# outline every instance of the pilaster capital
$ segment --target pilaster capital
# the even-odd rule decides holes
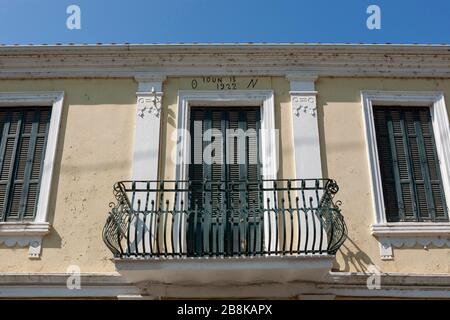
[[[137,73],[134,78],[138,83],[138,92],[136,93],[137,99],[137,111],[139,117],[144,118],[146,110],[150,114],[158,118],[160,117],[162,102],[163,91],[162,90],[162,85],[166,78],[166,75],[161,73]]]

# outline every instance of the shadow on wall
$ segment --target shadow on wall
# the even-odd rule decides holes
[[[375,264],[367,254],[363,252],[357,244],[356,244],[349,236],[341,247],[339,251],[343,258],[343,265],[341,265],[335,260],[333,268],[333,271],[346,272],[361,272],[365,273],[368,271],[368,267]]]

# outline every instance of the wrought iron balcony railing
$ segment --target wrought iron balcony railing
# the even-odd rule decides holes
[[[110,204],[111,210],[103,230],[103,239],[116,258],[140,257],[144,258],[171,257],[211,257],[273,255],[325,254],[334,255],[346,238],[346,226],[339,208],[332,200],[339,189],[335,181],[323,179],[313,180],[272,180],[227,182],[223,181],[126,181],[115,183],[114,192],[117,202]]]

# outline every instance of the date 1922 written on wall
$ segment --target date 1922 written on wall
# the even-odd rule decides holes
[[[248,80],[243,83],[240,83],[237,81],[235,76],[223,77],[205,76],[198,79],[192,79],[191,84],[192,89],[198,89],[199,84],[211,86],[218,90],[226,90],[249,89],[254,89],[258,82],[258,78],[252,78]]]

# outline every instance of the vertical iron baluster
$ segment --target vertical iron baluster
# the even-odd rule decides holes
[[[193,247],[193,252],[194,256],[197,256],[198,254],[198,249],[202,249],[201,242],[199,247],[198,241],[198,235],[199,233],[197,231],[198,219],[199,209],[198,204],[198,200],[197,198],[195,202],[194,213],[194,218],[193,231],[193,235],[192,240],[193,244],[192,249]]]
[[[279,213],[278,207],[277,192],[277,184],[275,180],[273,182],[274,203],[275,226],[274,228],[275,238],[275,246],[274,253],[277,254],[279,253],[278,247],[279,245],[279,235],[278,233],[279,227],[278,223],[279,217],[278,218]]]
[[[145,204],[143,214],[143,220],[142,235],[142,239],[143,255],[144,257],[147,255],[146,250],[145,242],[147,237],[146,236],[146,225],[148,208],[149,196],[149,190],[148,192],[149,186],[149,182],[146,183],[147,188],[145,200]]]
[[[250,236],[249,242],[252,246],[253,247],[249,249],[253,252],[253,256],[254,256],[260,252],[259,248],[257,248],[257,239],[259,232],[258,228],[259,224],[259,222],[257,225],[257,219],[260,217],[257,217],[256,203],[256,199],[253,199],[253,204],[252,208],[253,214],[252,212],[253,222],[253,228],[251,233],[250,233],[253,238],[253,242]]]
[[[291,233],[290,246],[290,254],[292,254],[294,238],[294,223],[292,206],[291,199],[291,180],[288,180],[287,185],[287,190],[288,202],[290,218]]]
[[[315,189],[316,203],[318,207],[320,200],[319,195],[320,185],[320,181],[321,180],[317,179],[315,181]]]
[[[212,210],[211,209],[208,205],[211,201],[209,200],[211,196],[211,192],[210,191],[208,195],[207,180],[205,180],[203,186],[203,202],[202,213],[200,218],[202,231],[201,246],[202,250],[201,251],[201,256],[204,256],[209,250],[208,246],[209,242],[207,241],[208,231],[209,231],[207,227],[208,219],[210,215],[208,211]]]
[[[175,242],[174,235],[175,221],[176,207],[175,209],[176,204],[175,200],[172,207],[174,209],[170,212],[165,213],[168,215],[170,214],[171,216],[171,220],[170,218],[171,223],[170,230],[170,250],[169,255],[174,256],[175,256]],[[169,204],[169,200],[167,200],[168,205]]]
[[[305,192],[306,186],[306,181],[304,180],[302,180],[302,196],[303,206],[303,210],[305,217],[305,254],[308,254],[309,231],[309,218],[308,220],[309,209],[307,208],[307,204]]]
[[[136,221],[135,226],[135,256],[137,257],[139,254],[139,250],[138,246],[139,240],[138,242],[139,235],[138,233],[139,229],[140,211],[141,204],[141,200],[139,199],[138,198],[137,205],[137,211],[138,212],[134,211],[135,221]]]
[[[177,195],[178,185],[175,181],[174,190],[173,209],[171,215],[172,215],[171,230],[171,242],[172,252],[171,250],[172,256],[175,256],[175,240],[174,236],[175,220],[175,216],[176,214],[178,218],[179,217],[177,209]],[[181,226],[180,222],[178,225],[178,228],[182,227]]]
[[[210,257],[213,255],[214,248],[213,243],[213,219],[214,205],[211,196],[210,204],[209,209],[210,207],[209,218],[208,216],[209,227],[206,233],[205,233],[207,236],[207,238],[203,240],[208,243],[208,248],[206,249],[205,250]],[[214,190],[211,190],[211,194],[212,192]]]
[[[157,233],[156,236],[156,241],[157,255],[160,256],[161,254],[160,241],[161,223],[160,225],[161,216],[161,212],[163,209],[163,198],[164,194],[163,193],[164,187],[164,183],[165,182],[161,181],[159,187],[159,191],[160,195],[159,196],[159,202],[156,215],[156,224],[155,228]],[[162,234],[165,235],[165,233]]]
[[[133,182],[132,185],[132,196],[131,205],[129,209],[130,211],[128,212],[129,218],[130,216],[129,221],[127,233],[127,255],[130,256],[131,256],[131,245],[130,241],[131,227],[133,219],[133,213],[135,189],[135,182]]]
[[[190,256],[195,245],[194,236],[193,229],[194,231],[194,215],[195,203],[193,202],[196,202],[193,196],[194,191],[192,185],[192,181],[189,181],[188,184],[187,195],[188,199],[188,203],[186,208],[187,212],[187,228],[186,248],[186,252],[187,256]]]
[[[238,211],[237,220],[237,224],[236,228],[237,232],[237,244],[236,242],[237,248],[237,255],[240,256],[242,255],[241,244],[241,242],[243,234],[243,230],[241,230],[242,222],[243,224],[242,218],[243,206],[241,198],[239,198],[238,202],[238,206],[237,213]]]
[[[281,213],[282,221],[282,228],[283,232],[282,243],[283,241],[282,248],[282,254],[285,255],[286,253],[286,242],[287,238],[286,231],[286,219],[285,214],[286,216],[285,202],[284,195],[281,199],[281,209],[282,215]]]
[[[297,253],[301,254],[301,234],[302,236],[301,227],[301,221],[300,223],[301,216],[301,212],[299,206],[299,198],[300,197],[296,196],[296,207],[298,223],[298,236]]]
[[[221,199],[221,219],[220,223],[219,240],[218,247],[219,251],[219,255],[224,255],[225,253],[225,238],[227,213],[226,210],[226,200],[227,196],[226,195]],[[224,181],[225,187],[225,194],[226,194],[227,187],[225,182]]]
[[[151,210],[149,214],[150,214],[150,226],[149,230],[150,244],[150,258],[153,254],[154,250],[153,238],[152,237],[155,227],[154,229],[154,223],[157,221],[154,221],[155,217],[155,202],[152,198],[151,203]]]
[[[270,198],[267,198],[267,203],[268,221],[269,229],[268,231],[269,235],[267,251],[268,251],[268,255],[271,255],[271,246],[272,242],[271,238],[272,234],[271,214],[270,203]]]
[[[322,254],[323,250],[322,251],[323,241],[323,234],[324,232],[323,227],[324,229],[322,218],[322,211],[323,209],[321,205],[320,206],[320,201],[318,192],[319,190],[323,191],[323,187],[320,186],[320,180],[317,180],[316,185],[316,191],[317,211],[317,218],[319,221],[320,228],[319,233],[319,254]]]
[[[184,223],[185,219],[185,215],[184,204],[183,198],[180,202],[180,226],[178,231],[179,249],[179,256],[181,257],[183,254],[183,235],[182,233],[183,225],[185,225],[189,222]]]
[[[163,234],[164,242],[163,240],[164,248],[164,255],[166,258],[168,254],[167,237],[167,223],[169,212],[169,201],[170,200],[166,199],[166,206],[164,214],[163,230]]]
[[[264,235],[261,231],[262,228],[264,228],[265,211],[264,208],[264,189],[263,182],[259,180],[258,185],[258,205],[259,215],[258,232],[258,236],[256,240],[256,245],[261,254],[264,254],[264,247],[266,243],[265,242]],[[270,224],[269,226],[269,235],[270,233]],[[269,221],[267,222],[270,222],[270,218]]]
[[[232,256],[236,255],[235,247],[236,239],[235,220],[235,214],[234,201],[231,201],[230,210],[230,224],[231,234],[229,237],[230,244],[229,248],[228,253],[229,254]]]
[[[212,243],[213,247],[212,254],[213,256],[217,256],[218,252],[218,243],[219,239],[218,238],[219,230],[220,210],[220,198],[222,197],[218,197],[218,199],[216,203],[216,214],[214,222],[214,230],[212,233]]]
[[[215,256],[219,256],[220,252],[220,243],[221,225],[221,221],[223,213],[222,210],[222,200],[225,198],[223,182],[222,179],[219,183],[218,188],[218,194],[221,195],[217,198],[216,207],[216,212],[217,210],[216,216],[214,234],[214,238]]]
[[[229,256],[232,251],[232,239],[233,235],[232,222],[232,213],[233,215],[232,206],[233,206],[230,191],[230,187],[228,182],[227,185],[227,192],[228,194],[225,205],[226,206],[225,223],[225,229],[224,250],[224,256]]]
[[[309,199],[309,202],[312,220],[312,228],[313,234],[312,249],[311,253],[315,254],[316,250],[315,248],[317,232],[316,229],[315,213],[316,209],[314,207],[313,203],[313,199],[311,196]]]
[[[240,250],[242,250],[241,254],[248,254],[248,244],[246,240],[248,229],[247,231],[248,225],[247,221],[248,221],[249,216],[249,185],[248,180],[246,180],[242,182],[244,185],[243,187],[240,182],[239,184],[239,188],[244,191],[243,192],[243,198],[240,199],[245,202],[244,204],[239,207],[241,207],[240,214],[240,242],[239,246]]]

